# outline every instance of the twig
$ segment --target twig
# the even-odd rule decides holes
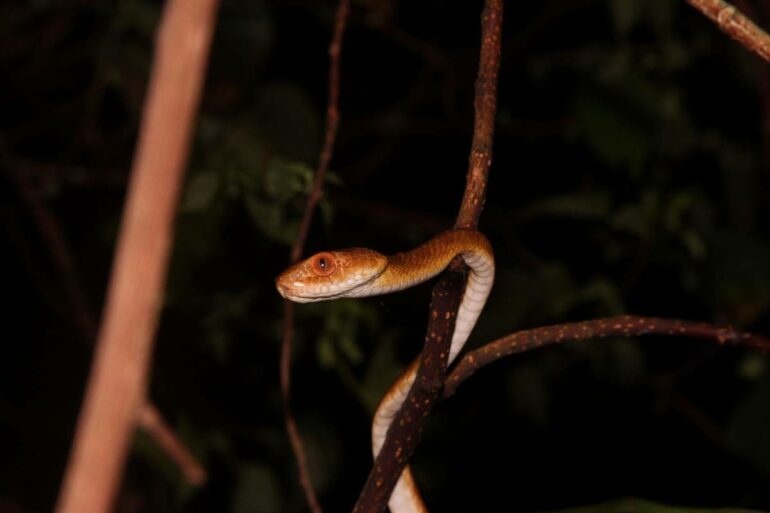
[[[317,205],[321,197],[324,180],[331,160],[338,131],[339,117],[339,106],[340,58],[343,39],[350,8],[350,0],[340,0],[337,9],[333,36],[329,47],[330,67],[326,126],[324,143],[315,172],[313,186],[307,201],[297,236],[291,250],[290,259],[293,264],[301,257]],[[283,329],[280,362],[280,378],[285,425],[297,466],[300,484],[303,489],[309,507],[313,513],[323,513],[314,490],[307,465],[303,444],[291,408],[291,357],[294,328],[293,303],[285,299],[284,304]]]
[[[500,55],[503,8],[503,0],[486,0],[481,18],[481,42],[480,59],[474,103],[475,115],[474,132],[465,191],[455,227],[460,228],[476,228],[484,202],[491,159],[496,109],[496,94]],[[432,395],[435,366],[420,364],[414,385],[392,423],[383,446],[353,511],[357,513],[384,512],[391,493],[400,475],[418,444],[420,431],[438,396]],[[450,272],[445,273],[434,289],[434,302],[431,306],[425,346],[421,355],[421,362],[440,362],[446,360],[457,310],[464,291],[465,279],[451,270],[462,268],[462,264],[450,267]],[[443,380],[444,374],[442,370],[439,381]]]
[[[159,447],[164,452],[176,463],[188,484],[199,486],[205,483],[207,479],[206,471],[170,427],[152,402],[146,402],[141,409],[138,420],[139,426],[143,428]]]
[[[765,351],[770,350],[770,339],[763,336],[741,331],[729,326],[716,326],[708,323],[692,322],[662,318],[625,315],[573,323],[569,323],[520,331],[494,341],[466,354],[450,374],[445,383],[444,398],[452,396],[459,385],[479,369],[486,365],[509,355],[556,343],[614,336],[624,336],[661,335],[711,340],[723,345],[737,345]]]
[[[692,6],[712,20],[723,31],[745,47],[759,56],[767,62],[770,62],[770,36],[749,19],[735,7],[722,0],[685,0]]]
[[[83,339],[90,344],[94,343],[98,328],[95,314],[86,296],[73,253],[57,219],[38,196],[19,167],[25,164],[12,157],[4,144],[0,140],[0,156],[4,165],[0,166],[6,173],[18,190],[20,196],[30,212],[47,247],[67,297],[67,301],[58,301],[68,306],[73,312],[74,318]],[[176,464],[189,485],[201,485],[207,480],[206,471],[178,436],[163,418],[156,406],[148,399],[139,416],[139,425]],[[149,418],[154,420],[148,424]]]
[[[343,39],[349,10],[350,0],[340,0],[336,15],[333,37],[329,47],[330,67],[326,127],[324,143],[315,173],[313,186],[305,208],[298,233],[291,251],[291,263],[297,262],[301,256],[315,212],[315,208],[320,200],[322,193],[323,182],[331,160],[338,131],[339,117],[339,106],[340,59]]]
[[[153,338],[157,324],[173,231],[173,220],[189,148],[194,117],[199,101],[218,2],[214,0],[172,0],[166,4],[159,28],[157,46],[142,123],[106,305],[95,356],[69,462],[56,511],[60,513],[103,513],[110,510],[122,472],[129,444],[145,395]]]

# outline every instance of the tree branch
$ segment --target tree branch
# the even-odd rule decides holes
[[[453,395],[459,385],[482,367],[507,356],[544,346],[557,343],[615,336],[629,337],[647,335],[657,335],[704,339],[714,341],[722,345],[735,345],[766,351],[770,350],[770,339],[763,336],[741,331],[729,326],[718,326],[706,323],[651,317],[626,315],[536,328],[517,332],[494,341],[466,354],[452,371],[446,381],[443,397],[447,398]]]
[[[297,262],[302,254],[317,205],[321,198],[324,180],[331,160],[338,131],[339,119],[339,106],[340,59],[343,39],[350,8],[350,0],[340,0],[337,9],[333,34],[329,49],[329,83],[325,137],[318,165],[315,171],[313,186],[307,201],[297,236],[291,249],[290,258],[291,263]],[[323,513],[314,490],[307,465],[303,443],[291,409],[291,358],[294,329],[294,305],[290,300],[284,300],[283,332],[280,361],[280,380],[285,424],[296,463],[300,482],[310,509],[314,513]]]
[[[486,0],[482,15],[482,32],[479,68],[475,88],[474,111],[474,129],[464,195],[454,228],[476,228],[485,201],[489,170],[491,164],[496,114],[497,87],[500,59],[503,7],[503,0]]]
[[[419,442],[420,434],[429,413],[438,398],[435,388],[442,385],[456,315],[465,287],[465,276],[451,270],[445,273],[434,289],[424,348],[421,355],[415,383],[389,429],[383,446],[375,461],[373,468],[353,510],[356,513],[384,512],[393,489]],[[456,222],[455,228],[476,228],[484,204],[489,168],[491,164],[502,26],[503,0],[486,0],[481,17],[481,49],[474,104],[475,112],[474,130],[465,191]],[[449,269],[461,269],[464,265],[460,264]]]
[[[456,318],[456,314],[462,295],[457,294],[457,289],[462,290],[465,283],[464,275],[450,271],[444,273],[432,292],[430,308],[430,321],[425,338],[424,347],[418,359],[411,366],[418,365],[417,376],[404,404],[389,428],[386,439],[365,485],[353,510],[354,513],[367,513],[382,512],[386,510],[389,498],[404,468],[412,456],[420,440],[425,420],[439,396],[444,383],[449,348]]]
[[[713,21],[724,32],[729,35],[749,50],[770,63],[770,36],[742,13],[737,8],[722,0],[685,0],[692,6]]]
[[[157,324],[173,232],[173,221],[189,148],[195,114],[199,102],[218,2],[214,0],[172,0],[166,4],[160,26],[155,56],[142,123],[104,315],[88,386],[56,511],[60,513],[103,513],[110,510],[120,479],[128,448],[145,396],[153,337]]]

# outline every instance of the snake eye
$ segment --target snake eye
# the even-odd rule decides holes
[[[320,253],[314,257],[312,261],[312,270],[318,275],[323,276],[327,276],[333,273],[336,268],[336,258],[330,253]]]

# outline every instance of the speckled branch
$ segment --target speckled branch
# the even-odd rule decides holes
[[[475,86],[474,113],[474,129],[465,192],[454,228],[476,228],[485,201],[489,170],[491,165],[496,113],[497,87],[500,61],[503,7],[503,0],[487,0],[482,13],[482,36],[478,74]]]
[[[651,317],[626,315],[573,323],[569,323],[520,331],[494,341],[466,354],[452,371],[446,381],[443,396],[448,397],[454,394],[458,386],[482,367],[507,356],[548,345],[557,343],[615,336],[632,337],[646,335],[659,335],[710,340],[723,345],[736,345],[766,351],[770,350],[770,339],[763,336],[741,331],[729,326],[719,326],[706,323]]]
[[[419,366],[416,380],[405,401],[390,427],[384,444],[354,508],[353,513],[366,513],[385,512],[388,500],[398,479],[418,445],[426,419],[439,396],[444,383],[449,347],[456,318],[456,314],[462,296],[456,292],[463,289],[465,282],[464,275],[450,271],[444,273],[432,292],[430,308],[430,321],[425,338],[424,348],[419,358]]]
[[[441,386],[445,374],[446,362],[457,310],[461,301],[465,285],[464,276],[451,270],[444,274],[434,289],[426,338],[415,382],[401,409],[396,415],[364,488],[354,508],[354,513],[385,512],[390,495],[400,475],[417,446],[424,421],[438,398],[437,388]],[[475,112],[474,130],[465,191],[455,226],[459,228],[476,228],[485,200],[488,173],[491,165],[501,40],[503,9],[503,0],[486,0],[481,18],[481,49],[474,104]]]
[[[737,8],[722,0],[685,0],[692,6],[712,20],[722,30],[745,47],[759,56],[766,61],[770,63],[770,36],[742,13]]]

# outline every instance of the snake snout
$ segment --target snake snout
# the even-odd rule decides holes
[[[283,298],[287,298],[287,294],[289,293],[289,288],[285,286],[285,285],[281,283],[280,279],[276,279],[275,284],[276,284],[276,288],[278,292]]]

